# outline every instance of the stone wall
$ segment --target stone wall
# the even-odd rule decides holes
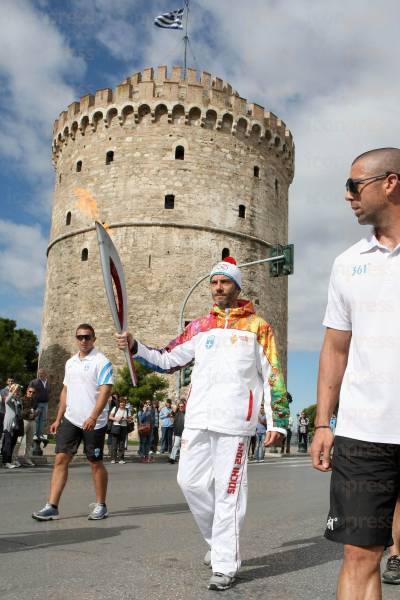
[[[119,368],[124,362],[114,347],[112,321],[105,298],[93,223],[95,217],[108,224],[125,269],[128,288],[130,326],[144,342],[154,345],[164,344],[177,334],[179,309],[187,290],[220,259],[224,247],[241,263],[268,256],[270,244],[287,244],[288,210],[288,189],[293,177],[294,148],[291,135],[279,119],[256,105],[249,105],[228,85],[203,73],[198,82],[194,71],[189,70],[187,81],[182,81],[176,68],[168,81],[165,68],[160,67],[156,74],[150,69],[129,78],[114,90],[101,90],[72,104],[55,123],[53,149],[56,178],[40,354],[40,361],[60,385],[65,360],[74,350],[74,330],[79,322],[89,321],[96,329],[99,346]],[[287,278],[270,279],[267,265],[244,269],[243,295],[255,302],[257,311],[271,322],[276,332],[282,362],[286,365],[287,319]],[[194,294],[187,307],[185,319],[189,320],[207,311],[211,304],[206,281]],[[86,189],[97,202],[97,214],[87,214],[77,208],[76,188]],[[174,195],[174,209],[165,208],[166,195]],[[184,149],[184,160],[175,159],[177,145]],[[84,248],[88,254],[88,261],[81,261]]]

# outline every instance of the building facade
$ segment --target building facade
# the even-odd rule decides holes
[[[61,385],[65,361],[75,350],[74,334],[77,323],[90,322],[96,330],[98,347],[119,367],[123,365],[123,356],[115,349],[113,325],[103,286],[94,223],[95,218],[107,224],[124,266],[128,291],[130,328],[139,339],[153,346],[164,345],[177,334],[179,310],[188,288],[227,252],[241,263],[269,256],[271,244],[286,244],[288,229],[288,189],[294,173],[294,146],[291,134],[277,116],[239,96],[229,84],[206,73],[188,69],[185,80],[181,68],[175,66],[169,76],[166,67],[146,69],[129,77],[113,90],[106,88],[73,102],[54,123],[53,158],[56,174],[39,363],[52,374],[56,390]],[[268,265],[243,269],[243,296],[252,300],[257,310],[274,328],[283,364],[286,364],[287,328],[287,277],[270,278]],[[188,321],[207,312],[211,306],[207,280],[195,291],[187,306],[184,318]]]

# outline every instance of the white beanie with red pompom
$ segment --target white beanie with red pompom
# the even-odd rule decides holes
[[[232,256],[227,256],[220,262],[215,265],[211,271],[210,275],[210,279],[215,275],[224,275],[233,280],[240,289],[242,288],[242,281],[241,272],[237,265],[236,261]]]

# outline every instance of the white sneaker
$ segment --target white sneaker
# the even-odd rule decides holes
[[[16,465],[12,463],[5,463],[5,468],[12,469],[16,468]]]
[[[160,455],[160,452],[158,451],[156,451],[156,455]]]
[[[93,503],[92,502],[89,506],[89,512],[90,510],[88,517],[89,520],[99,520],[107,518],[109,513],[105,504]]]
[[[126,464],[126,461],[125,460],[121,460],[120,459],[119,464]]]
[[[116,464],[116,461],[115,460],[111,460],[111,464]]]
[[[204,565],[205,565],[210,568],[211,568],[211,549],[209,549],[206,553],[203,560]]]
[[[25,460],[25,464],[29,466],[34,467],[35,465],[35,464],[32,460],[28,458],[28,459]]]
[[[14,463],[13,463],[16,468],[18,468],[22,466],[20,462],[17,460],[15,460]]]
[[[210,590],[222,591],[227,589],[231,587],[235,580],[235,578],[221,573],[213,573],[209,581],[208,588]]]
[[[151,449],[149,452],[149,455],[155,454],[154,453]]]

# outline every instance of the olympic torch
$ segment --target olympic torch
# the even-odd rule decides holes
[[[109,235],[101,223],[96,221],[95,223],[100,255],[100,259],[105,289],[114,324],[117,332],[127,331],[127,316],[128,312],[127,301],[127,296],[124,272],[120,258],[116,249]],[[129,370],[133,386],[137,386],[137,376],[132,357],[128,348],[124,352]]]

